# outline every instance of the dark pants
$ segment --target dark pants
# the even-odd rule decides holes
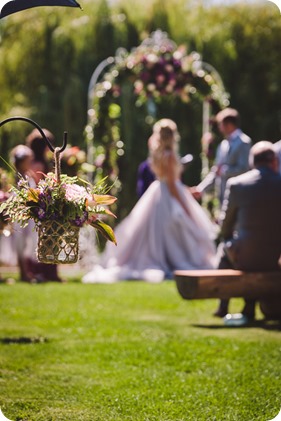
[[[220,243],[218,247],[217,255],[218,263],[218,269],[238,269],[240,268],[235,267],[233,263],[231,261],[227,253],[227,250],[224,243]],[[245,304],[241,314],[243,314],[250,319],[253,319],[255,316],[255,307],[256,301],[254,300],[249,299],[245,299]],[[220,314],[228,313],[229,299],[222,299],[219,304],[219,308],[218,308],[217,312],[222,313]]]

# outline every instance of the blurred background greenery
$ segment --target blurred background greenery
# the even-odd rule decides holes
[[[188,52],[197,51],[205,62],[210,63],[219,73],[229,94],[230,105],[241,112],[243,130],[252,137],[254,142],[264,139],[274,142],[280,139],[281,113],[281,51],[280,47],[281,31],[281,18],[277,7],[271,2],[241,2],[235,4],[187,0],[143,0],[137,3],[132,0],[101,1],[81,0],[82,11],[75,8],[36,8],[12,15],[0,21],[0,120],[17,115],[31,118],[54,133],[58,143],[61,143],[63,132],[67,130],[69,143],[86,151],[87,147],[85,131],[88,121],[87,115],[89,82],[96,67],[105,59],[116,54],[120,46],[128,51],[137,46],[155,30],[161,29],[179,46],[183,44]],[[119,193],[120,197],[121,215],[125,215],[137,199],[135,191],[137,166],[147,156],[147,139],[151,132],[151,128],[143,112],[121,96],[120,103],[122,116],[121,139],[124,144],[124,156],[117,158],[118,174],[123,186]],[[197,101],[186,102],[162,100],[157,106],[156,118],[167,117],[175,118],[180,130],[182,139],[181,154],[192,153],[195,159],[186,171],[185,180],[190,186],[200,181],[201,167],[202,104]],[[14,122],[1,127],[0,155],[7,159],[11,147],[23,142],[32,127],[21,122]],[[95,140],[98,144],[102,139],[102,134],[98,132]]]

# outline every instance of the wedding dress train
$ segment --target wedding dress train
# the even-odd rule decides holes
[[[92,270],[83,277],[82,283],[111,283],[120,280],[126,280],[141,279],[152,282],[158,282],[172,277],[174,270],[206,269],[215,267],[215,251],[214,238],[216,233],[214,226],[203,208],[198,204],[184,184],[178,180],[175,185],[181,197],[185,202],[188,209],[188,215],[180,204],[171,194],[165,181],[155,180],[137,203],[131,212],[119,225],[115,230],[118,246],[108,243],[101,257],[100,264],[94,266]]]

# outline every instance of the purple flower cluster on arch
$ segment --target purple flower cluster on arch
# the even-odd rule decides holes
[[[103,73],[101,80],[93,87],[93,100],[92,107],[89,111],[89,119],[86,131],[86,142],[90,146],[95,138],[95,176],[101,177],[108,176],[113,179],[118,175],[118,157],[125,154],[124,143],[121,139],[122,125],[121,112],[122,98],[123,94],[134,101],[137,108],[142,107],[140,111],[147,109],[147,114],[165,99],[165,103],[169,101],[180,101],[186,103],[190,102],[194,99],[217,104],[217,108],[223,108],[229,104],[228,97],[218,73],[210,66],[206,67],[199,53],[195,51],[188,53],[185,46],[178,46],[168,38],[167,34],[157,31],[143,41],[140,45],[129,52],[124,49],[117,50],[115,58],[111,61],[107,71]],[[154,115],[149,120],[152,125]]]
[[[195,51],[187,53],[185,46],[178,46],[167,38],[166,34],[160,31],[156,31],[138,47],[129,52],[122,49],[122,53],[117,54],[114,62],[104,76],[102,81],[96,85],[94,98],[99,102],[107,96],[113,101],[122,93],[122,83],[127,80],[133,84],[135,94],[139,103],[144,103],[147,99],[152,98],[160,101],[163,96],[167,96],[171,98],[178,97],[185,102],[189,102],[193,96],[217,102],[222,107],[226,106],[228,102],[228,96],[215,69],[206,68],[199,53]]]

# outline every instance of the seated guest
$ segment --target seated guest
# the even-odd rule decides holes
[[[278,172],[278,159],[273,144],[266,141],[260,141],[251,148],[249,160],[252,169],[246,173],[230,179],[227,183],[221,214],[221,235],[224,241],[218,248],[219,261],[219,268],[223,269],[230,268],[248,271],[274,271],[280,269],[278,262],[281,254],[281,177]],[[255,318],[255,300],[245,300],[245,305],[241,315],[242,323]]]

